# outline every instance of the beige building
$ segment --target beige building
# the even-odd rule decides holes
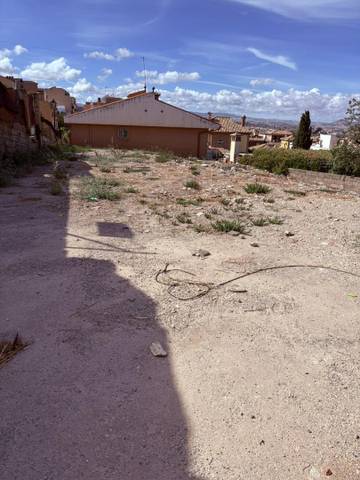
[[[155,92],[148,93],[143,91],[131,95],[126,99],[100,105],[91,109],[76,113],[65,117],[65,124],[69,127],[71,143],[84,146],[103,147],[110,147],[132,149],[137,148],[155,150],[164,150],[187,156],[196,156],[200,158],[206,158],[207,148],[208,132],[220,127],[215,122],[164,102],[159,99],[160,95]]]
[[[44,93],[44,97],[45,101],[50,102],[55,101],[58,112],[63,112],[67,114],[70,114],[76,111],[76,103],[75,98],[70,96],[69,92],[62,88],[58,87],[53,87],[49,88],[43,89]]]
[[[249,139],[252,131],[244,126],[245,121],[243,116],[242,123],[235,122],[231,117],[215,117],[213,120],[219,124],[220,128],[216,131],[212,131],[209,135],[209,145],[214,148],[230,150],[231,138],[231,134],[235,133],[240,135],[239,153],[248,153],[249,143]]]

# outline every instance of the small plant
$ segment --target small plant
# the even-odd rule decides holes
[[[212,227],[217,231],[227,233],[231,231],[239,232],[240,233],[244,234],[246,233],[246,229],[245,225],[237,220],[219,220],[213,223],[212,222]]]
[[[252,223],[254,226],[261,227],[268,225],[268,220],[264,217],[260,217],[256,219],[254,219],[253,218]]]
[[[138,193],[138,191],[135,187],[131,186],[130,186],[125,189],[125,193],[129,193],[132,194]]]
[[[274,204],[275,202],[276,201],[272,198],[264,198],[263,201],[265,203]]]
[[[120,199],[120,194],[116,189],[120,184],[116,179],[110,178],[106,178],[86,177],[82,179],[81,192],[81,197],[87,200],[92,201],[96,201],[102,199],[112,201]]]
[[[235,199],[235,203],[239,205],[244,204],[244,200],[246,199],[239,197]]]
[[[54,179],[51,183],[50,188],[50,194],[56,196],[61,195],[63,191],[62,186],[60,182]]]
[[[191,172],[194,176],[196,176],[200,175],[200,171],[198,169],[196,165],[192,165],[190,168]]]
[[[230,204],[230,200],[226,198],[222,198],[220,201],[220,203],[224,205],[224,206],[228,206]]]
[[[24,349],[29,345],[23,341],[17,333],[14,340],[0,341],[0,366],[6,363],[18,353]]]
[[[209,231],[209,228],[207,226],[200,224],[195,224],[193,227],[196,233],[205,233]]]
[[[179,223],[186,224],[192,224],[192,221],[188,214],[185,212],[182,213],[176,216],[176,218]]]
[[[273,217],[268,217],[268,219],[267,219],[270,225],[271,224],[278,225],[282,225],[284,223],[283,219],[279,218],[281,217],[275,216]]]
[[[176,199],[176,203],[185,207],[191,205],[195,206],[199,206],[203,201],[203,199],[199,197],[200,198],[194,199],[190,199],[178,198]]]
[[[252,184],[248,184],[244,187],[245,191],[249,194],[266,194],[270,192],[271,190],[271,188],[266,185],[265,185],[258,183],[254,183]]]
[[[111,171],[112,171],[110,167],[102,166],[101,168],[100,166],[100,171],[104,173],[111,173]]]
[[[172,154],[171,154],[167,152],[159,152],[155,158],[155,162],[160,163],[166,163],[172,160],[173,158]]]
[[[190,180],[186,181],[185,184],[184,184],[186,188],[192,188],[190,189],[200,190],[200,185],[197,181],[193,180]]]
[[[210,214],[214,215],[218,215],[219,213],[218,209],[216,207],[212,207],[210,210]]]
[[[208,212],[207,211],[204,215],[206,219],[211,220],[212,218],[212,214]]]
[[[306,192],[295,190],[284,190],[284,192],[290,194],[290,195],[299,196],[306,196]]]

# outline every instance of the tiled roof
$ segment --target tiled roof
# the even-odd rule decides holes
[[[235,121],[230,117],[215,117],[214,120],[221,125],[220,129],[216,130],[216,132],[223,133],[236,133],[251,134],[252,132],[251,130],[245,127],[242,127],[239,123]]]

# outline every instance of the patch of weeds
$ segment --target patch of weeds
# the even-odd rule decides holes
[[[192,165],[190,168],[191,173],[195,176],[201,175],[200,174],[200,172],[196,165]]]
[[[212,227],[217,231],[225,233],[227,233],[231,231],[235,231],[240,233],[243,234],[247,233],[246,228],[244,224],[237,220],[219,220],[213,223],[212,222]]]
[[[56,180],[54,180],[51,182],[50,189],[50,194],[56,196],[61,195],[63,191],[62,186],[60,182]]]
[[[282,225],[284,222],[284,220],[277,216],[273,216],[275,217],[268,217],[268,220],[269,224],[278,225]]]
[[[56,162],[54,166],[54,170],[53,174],[56,179],[61,180],[66,179],[67,177],[65,166],[61,164],[58,162]]]
[[[268,194],[271,190],[271,188],[266,185],[265,185],[258,183],[251,183],[253,184],[248,184],[244,187],[245,191],[249,194]]]
[[[195,189],[196,190],[200,190],[200,185],[197,181],[193,180],[187,180],[184,185],[187,188]]]
[[[218,209],[216,207],[212,207],[210,210],[210,214],[214,215],[218,215],[219,213]]]
[[[176,203],[185,207],[191,205],[196,206],[200,206],[203,201],[204,200],[199,197],[198,199],[190,199],[178,198],[176,199]]]
[[[244,198],[239,197],[235,199],[235,203],[239,205],[244,204],[245,200]]]
[[[160,152],[156,155],[155,160],[155,162],[160,163],[166,163],[172,160],[173,160],[174,156],[171,153],[167,152]]]
[[[136,187],[130,186],[125,189],[125,193],[129,193],[133,194],[138,193],[138,189],[134,188]]]
[[[223,197],[220,201],[221,204],[225,206],[231,205],[230,204],[230,199],[224,198]]]
[[[192,224],[192,221],[189,215],[185,212],[182,213],[176,216],[176,218],[179,223],[186,224]]]
[[[299,196],[306,196],[306,192],[295,190],[284,190],[284,192],[290,194],[290,195]]]
[[[111,173],[112,171],[112,169],[111,168],[106,166],[102,166],[101,168],[100,166],[100,171],[104,173]]]
[[[254,226],[261,227],[268,225],[268,219],[264,217],[258,217],[260,218],[252,219],[251,221]]]
[[[211,218],[212,220],[212,216],[213,217],[211,213],[207,212],[204,214],[204,215],[206,219],[210,220]]]
[[[6,363],[18,353],[26,348],[29,345],[23,341],[17,333],[14,340],[8,341],[0,341],[0,366]]]
[[[124,174],[125,173],[141,173],[145,174],[149,172],[150,171],[150,167],[142,166],[144,167],[130,167],[128,166],[123,169]]]
[[[275,202],[276,201],[272,198],[264,198],[263,201],[265,203],[274,204]]]
[[[209,232],[209,228],[207,226],[200,224],[195,224],[193,227],[194,231],[198,233],[205,233]]]
[[[116,188],[121,184],[115,179],[109,178],[83,177],[81,184],[81,197],[87,200],[92,201],[103,200],[101,199],[112,201],[120,199],[120,195]]]
[[[325,188],[321,188],[320,191],[325,193],[334,194],[338,193],[338,191],[333,189]]]

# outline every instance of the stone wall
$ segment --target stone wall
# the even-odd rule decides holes
[[[294,169],[289,169],[291,179],[302,182],[307,183],[319,185],[325,188],[334,189],[338,189],[346,191],[360,193],[360,177],[353,177],[328,173],[316,172],[304,170]]]
[[[0,122],[0,164],[4,158],[12,158],[16,153],[20,152],[28,152],[34,150],[38,148],[37,142],[32,139],[26,129],[25,125],[18,123],[11,124],[4,122]]]

